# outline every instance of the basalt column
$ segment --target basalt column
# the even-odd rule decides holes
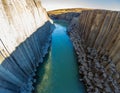
[[[51,34],[53,27],[50,21],[49,23],[49,18],[46,13],[45,9],[43,9],[39,0],[0,0],[0,93],[31,93],[31,92],[34,88],[32,87],[32,83],[36,81],[32,77],[35,76],[36,67],[38,66],[40,62],[43,62],[43,58],[47,52],[48,48],[50,44],[51,36]]]
[[[79,71],[79,72],[81,75],[82,76],[80,80],[83,80],[87,88],[87,92],[90,93],[119,93],[120,91],[120,46],[120,12],[103,10],[89,10],[87,11],[83,11],[78,18],[74,18],[71,23],[68,29],[68,32],[72,41],[78,57]]]

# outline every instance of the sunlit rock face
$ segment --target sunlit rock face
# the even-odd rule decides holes
[[[3,42],[10,54],[11,53],[15,50],[16,45],[17,46],[24,41],[40,27],[47,21],[48,21],[48,17],[45,10],[42,8],[39,0],[21,0],[23,1],[17,0],[13,1],[9,0],[0,0],[0,31],[0,49],[6,53],[6,56],[9,56],[8,52],[2,49],[4,49],[4,46],[2,46],[2,42]]]
[[[49,18],[46,13],[45,9],[43,9],[39,0],[0,0],[0,65],[0,93],[31,93],[34,88],[32,87],[32,83],[36,81],[32,77],[35,76],[36,67],[40,64],[39,63],[43,61],[43,58],[47,52],[49,45],[50,45],[51,35],[53,25],[49,22]]]

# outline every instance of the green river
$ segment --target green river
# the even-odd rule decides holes
[[[75,52],[71,41],[70,40],[66,32],[66,28],[67,28],[65,25],[55,24],[55,28],[52,34],[52,38],[51,47],[49,51],[49,53],[46,58],[44,62],[42,63],[38,69],[37,74],[37,81],[35,89],[35,93],[86,93],[85,90],[85,88],[82,82],[79,81],[78,66],[77,64]]]

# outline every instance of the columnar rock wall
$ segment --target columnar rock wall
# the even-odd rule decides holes
[[[45,10],[42,7],[39,0],[0,0],[0,65],[0,93],[31,93],[31,92],[34,88],[32,87],[32,83],[36,81],[32,77],[35,76],[36,67],[38,66],[40,62],[43,62],[43,58],[47,52],[49,45],[50,47],[51,34],[53,25],[50,22]]]
[[[69,29],[73,28],[71,29],[74,30],[78,30],[77,33],[78,33],[80,37],[83,41],[86,47],[88,46],[91,47],[95,48],[102,53],[103,52],[107,53],[116,65],[118,70],[120,70],[120,65],[119,67],[120,61],[120,12],[111,11],[99,10],[91,10],[87,11],[83,11],[80,16],[79,19],[75,19],[80,21],[78,23],[77,25],[77,21],[75,21],[73,25],[75,25],[72,27],[72,25]],[[74,27],[75,26],[76,24],[76,27]]]
[[[81,14],[79,18],[74,18],[71,23],[68,29],[68,32],[75,48],[77,56],[78,56],[79,72],[82,75],[82,79],[85,84],[87,88],[87,92],[90,93],[119,93],[120,91],[120,64],[119,66],[120,62],[120,12],[111,11],[103,10],[91,10],[87,11],[83,11]]]
[[[17,46],[24,41],[40,27],[47,21],[48,21],[48,16],[46,15],[46,11],[42,8],[39,0],[0,0],[0,31],[0,47],[1,51],[4,51],[6,55],[5,56],[5,57],[9,56],[8,52],[4,50],[3,45],[2,47],[2,42],[4,42],[4,44],[7,48],[7,49],[11,54],[14,51],[16,46]]]

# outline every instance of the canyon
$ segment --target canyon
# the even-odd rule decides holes
[[[54,42],[58,42],[57,40],[63,40],[59,38],[52,39],[52,33],[54,34],[56,27],[54,22],[59,22],[63,25],[67,24],[67,40],[69,37],[72,43],[69,45],[65,44],[66,46],[60,49],[68,48],[68,54],[75,54],[77,62],[77,67],[72,60],[74,67],[71,69],[77,69],[74,71],[72,71],[67,63],[70,59],[66,59],[63,57],[67,57],[67,53],[61,53],[62,50],[51,50],[54,51],[58,51],[61,57],[54,54],[60,62],[67,60],[69,60],[59,65],[58,63],[53,65],[55,69],[62,72],[56,73],[58,78],[60,74],[63,75],[61,66],[66,66],[66,76],[71,70],[71,72],[68,76],[72,74],[74,78],[73,72],[78,78],[80,84],[82,82],[86,89],[87,93],[120,93],[120,12],[116,11],[94,9],[66,9],[46,12],[46,10],[41,6],[41,2],[38,0],[21,0],[23,1],[17,0],[13,1],[7,0],[0,0],[0,93],[31,93],[37,88],[33,85],[38,82],[36,78],[36,73],[41,64],[43,64],[45,57],[49,52],[49,48],[56,44],[52,44],[51,41],[56,39]],[[73,45],[74,50],[69,49]],[[56,43],[57,48],[60,43]],[[59,82],[59,78],[56,82]],[[66,83],[62,85],[68,85]],[[48,93],[54,93],[48,91]],[[80,75],[78,77],[77,73]],[[85,91],[81,93],[86,93]],[[69,52],[72,50],[72,52],[70,53]],[[60,33],[56,34],[59,35]],[[39,77],[42,78],[42,76]],[[70,78],[72,77],[67,77]],[[48,86],[50,85],[45,85]],[[56,93],[58,92],[53,92]]]

